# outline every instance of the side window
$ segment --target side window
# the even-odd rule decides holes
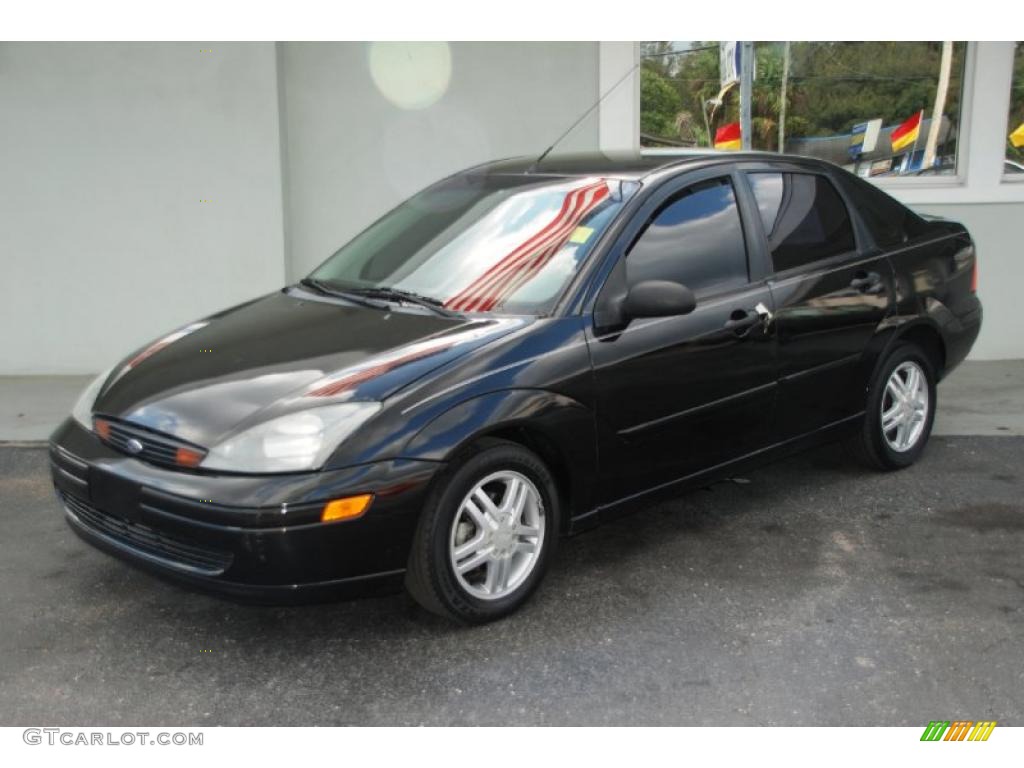
[[[631,284],[644,280],[669,280],[685,284],[699,296],[746,284],[748,280],[747,254],[741,221],[731,180],[725,177],[698,183],[675,195],[654,214],[651,221],[635,242],[626,260],[627,280]]]
[[[851,174],[843,174],[842,183],[853,205],[861,216],[877,245],[888,248],[924,234],[927,224],[917,215],[887,194],[873,185]]]
[[[765,229],[775,271],[780,272],[851,251],[856,247],[851,222],[843,200],[827,178],[818,174],[754,172],[748,175]]]

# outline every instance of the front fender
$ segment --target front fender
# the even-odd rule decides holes
[[[559,488],[569,500],[569,518],[582,513],[594,507],[593,483],[587,479],[597,477],[598,455],[593,411],[575,400],[551,391],[536,389],[507,389],[483,394],[460,402],[431,421],[410,439],[401,453],[403,457],[435,461],[448,461],[463,448],[488,435],[517,433],[524,436],[529,447],[539,452],[557,478],[567,487]]]

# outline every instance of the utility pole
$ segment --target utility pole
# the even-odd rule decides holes
[[[740,42],[741,49],[740,58],[740,112],[741,146],[742,151],[748,151],[752,148],[751,141],[751,115],[753,71],[753,42]]]
[[[714,145],[710,130],[710,126],[708,114],[708,107],[710,103],[710,100],[704,100],[702,103],[702,114],[704,121],[708,147],[713,147]]]
[[[782,80],[781,84],[778,133],[778,144],[777,151],[783,154],[785,145],[785,126],[787,99],[787,91],[790,63],[790,41],[784,43]]]
[[[932,116],[922,162],[922,169],[931,168],[935,163],[938,138],[947,95],[951,71],[953,42],[949,41],[943,42],[939,78]]]

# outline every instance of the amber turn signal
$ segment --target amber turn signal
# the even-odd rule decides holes
[[[321,516],[321,522],[329,522],[356,518],[363,514],[368,507],[373,497],[372,493],[332,500],[326,504]]]
[[[205,454],[199,451],[183,447],[179,447],[176,451],[175,459],[175,463],[180,466],[189,467],[197,467],[203,459]]]
[[[110,423],[104,419],[96,418],[94,421],[94,428],[96,433],[104,440],[108,440],[110,436]]]

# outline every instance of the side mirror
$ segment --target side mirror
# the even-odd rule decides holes
[[[633,318],[678,316],[690,313],[696,308],[696,299],[692,290],[680,283],[664,280],[644,280],[630,287],[623,306],[627,316]]]

